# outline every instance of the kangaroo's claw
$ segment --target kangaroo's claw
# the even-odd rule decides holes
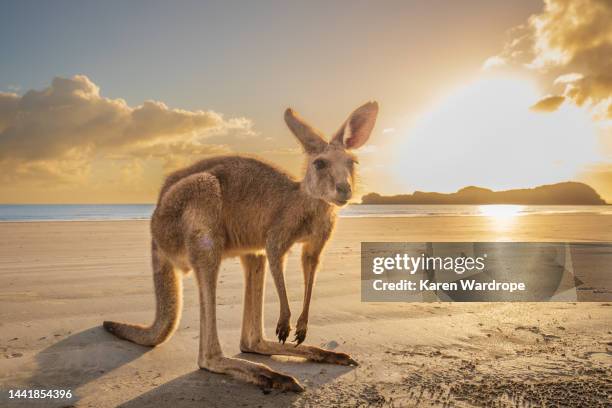
[[[277,325],[276,332],[276,334],[279,340],[279,342],[285,343],[288,337],[291,330],[291,328],[289,324],[289,322],[283,321],[279,321]]]
[[[296,347],[304,341],[306,337],[306,329],[297,329],[299,330],[296,330],[294,341],[297,343],[295,345]]]
[[[273,389],[278,389],[282,391],[290,391],[300,393],[304,391],[304,387],[294,378],[290,376],[275,372],[271,372],[260,376],[258,380],[259,385],[263,392],[267,394]]]

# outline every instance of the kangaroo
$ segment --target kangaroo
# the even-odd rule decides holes
[[[167,340],[175,330],[180,318],[182,302],[182,275],[194,271],[199,290],[200,310],[200,337],[198,367],[217,373],[224,373],[267,389],[276,389],[300,392],[304,389],[294,377],[273,371],[268,366],[241,359],[224,356],[219,342],[216,321],[216,287],[220,263],[225,257],[239,257],[245,273],[245,289],[240,350],[245,353],[297,356],[318,362],[345,365],[358,365],[349,355],[303,344],[307,333],[311,296],[321,253],[334,228],[336,207],[344,206],[351,199],[354,184],[356,157],[348,150],[357,149],[367,141],[375,124],[378,108],[377,102],[367,102],[352,113],[329,142],[291,109],[286,110],[284,118],[289,128],[301,144],[306,155],[307,166],[303,179],[299,182],[280,169],[253,158],[238,156],[224,156],[205,159],[169,175],[162,188],[151,221],[153,278],[156,298],[156,312],[153,324],[148,326],[106,321],[102,327],[116,336],[142,345],[155,346]],[[304,286],[303,308],[296,325],[295,344],[285,344],[291,330],[290,321],[291,316],[284,278],[284,262],[286,253],[294,243],[301,243]],[[267,340],[263,335],[263,298],[266,258],[270,269],[280,301],[280,313],[276,331],[279,342]]]

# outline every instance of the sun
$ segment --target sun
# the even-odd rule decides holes
[[[456,90],[429,111],[419,116],[414,126],[401,133],[394,143],[392,154],[394,178],[404,189],[449,192],[471,185],[496,189],[522,188],[574,179],[586,166],[597,161],[597,134],[592,121],[587,113],[568,103],[563,104],[556,112],[535,112],[528,109],[543,97],[534,84],[523,78],[489,78],[476,81]]]

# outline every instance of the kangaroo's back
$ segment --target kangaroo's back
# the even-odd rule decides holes
[[[304,213],[306,197],[300,189],[300,183],[284,171],[272,165],[253,158],[240,156],[220,156],[201,161],[169,175],[161,190],[158,202],[158,208],[162,207],[162,202],[170,195],[175,194],[174,190],[183,182],[194,175],[203,174],[213,178],[218,183],[220,196],[220,215],[219,219],[228,251],[237,250],[263,249],[270,228],[284,217],[304,218]],[[203,199],[197,195],[183,193],[182,196],[191,201],[197,201]],[[183,208],[177,208],[177,213],[183,211]],[[190,203],[197,206],[197,202]]]
[[[299,183],[290,175],[277,167],[254,158],[236,155],[230,156],[220,156],[204,159],[184,168],[171,173],[167,178],[160,191],[158,202],[173,185],[184,178],[197,173],[207,172],[217,178],[222,188],[224,202],[237,198],[247,198],[251,193],[260,196],[265,193],[270,194],[281,194],[299,190]]]

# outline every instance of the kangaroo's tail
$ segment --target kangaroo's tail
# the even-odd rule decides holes
[[[119,337],[141,345],[154,346],[161,344],[169,338],[175,330],[179,322],[182,305],[182,277],[176,273],[171,263],[158,253],[155,243],[152,243],[152,255],[153,273],[156,301],[156,312],[155,319],[152,325],[148,326],[108,321],[103,321],[103,327],[109,332]]]

